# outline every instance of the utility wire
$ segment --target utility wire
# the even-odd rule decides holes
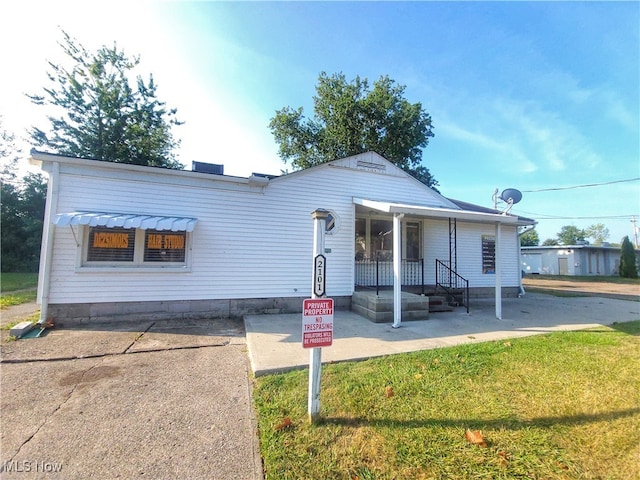
[[[601,186],[614,184],[628,182],[636,181],[640,180],[640,177],[633,178],[606,182],[589,184],[570,186],[564,187],[555,187],[547,188],[532,190],[522,190],[523,193],[534,193],[548,191],[554,191],[574,189],[581,188]]]
[[[620,215],[589,216],[557,216],[546,214],[542,214],[518,210],[517,213],[519,214],[530,215],[538,219],[545,220],[543,219],[556,220],[572,220],[609,219],[613,220],[620,219],[628,219],[634,216],[639,216],[638,214]],[[513,213],[516,213],[516,210],[512,210]]]

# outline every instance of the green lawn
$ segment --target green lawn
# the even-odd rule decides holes
[[[301,371],[257,378],[254,393],[266,479],[623,479],[640,479],[640,368],[640,321],[579,332],[567,332],[396,355],[367,361],[323,366],[321,404],[322,422],[311,426],[307,420],[308,371]],[[481,431],[487,446],[472,445],[465,439],[466,429]]]
[[[38,273],[5,273],[0,273],[0,292],[4,293],[9,292],[13,292],[17,290],[34,289],[37,287]]]
[[[36,300],[36,290],[38,277],[38,273],[0,273],[0,310],[11,306]]]

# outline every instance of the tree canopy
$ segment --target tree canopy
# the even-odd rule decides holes
[[[572,225],[562,227],[560,232],[557,234],[560,244],[565,245],[575,245],[581,242],[585,242],[586,236],[585,231],[576,227]]]
[[[370,87],[367,79],[362,79],[358,76],[349,83],[342,73],[329,76],[323,71],[319,76],[314,101],[314,118],[305,118],[302,107],[295,109],[287,106],[276,112],[269,125],[275,140],[279,147],[279,154],[285,163],[290,162],[293,168],[302,169],[333,160],[369,151],[375,151],[432,188],[439,184],[427,168],[422,165],[422,149],[426,147],[433,134],[430,115],[423,109],[421,103],[411,103],[404,98],[405,87],[386,76],[382,76]]]
[[[175,168],[183,167],[177,160],[173,150],[180,144],[172,135],[171,127],[182,123],[176,119],[176,109],[168,109],[164,102],[159,101],[156,94],[157,87],[151,74],[146,82],[141,76],[137,76],[134,87],[130,84],[129,77],[140,62],[139,57],[129,58],[115,44],[111,47],[103,46],[95,52],[88,51],[78,42],[63,31],[64,39],[59,44],[71,63],[69,67],[48,62],[51,71],[47,72],[49,84],[40,95],[27,95],[35,104],[53,106],[58,115],[49,115],[50,132],[35,128],[29,132],[36,145],[46,147],[56,153],[106,161]]]
[[[538,246],[540,241],[538,233],[535,229],[531,229],[526,231],[520,235],[520,246]]]
[[[15,137],[3,129],[0,121],[0,159],[3,165],[0,175],[1,202],[0,207],[1,272],[36,272],[39,266],[40,248],[44,215],[46,191],[47,186],[45,178],[40,174],[29,173],[20,180],[17,176],[18,150],[15,145]]]
[[[593,244],[599,246],[608,240],[610,234],[608,228],[606,228],[604,224],[600,223],[596,223],[598,224],[593,224],[586,228],[584,231],[586,237],[593,239]]]

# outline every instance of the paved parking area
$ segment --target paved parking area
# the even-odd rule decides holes
[[[177,325],[167,322],[148,322],[142,325],[99,326],[68,329],[52,329],[46,337],[2,343],[1,383],[2,387],[2,478],[111,479],[147,478],[160,479],[258,479],[263,477],[250,391],[250,373],[242,322],[211,320]]]

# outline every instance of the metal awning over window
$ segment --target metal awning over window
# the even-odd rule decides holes
[[[63,213],[55,215],[52,223],[57,226],[80,225],[128,228],[179,231],[193,232],[198,218],[143,215],[100,212],[72,212],[70,213]]]

